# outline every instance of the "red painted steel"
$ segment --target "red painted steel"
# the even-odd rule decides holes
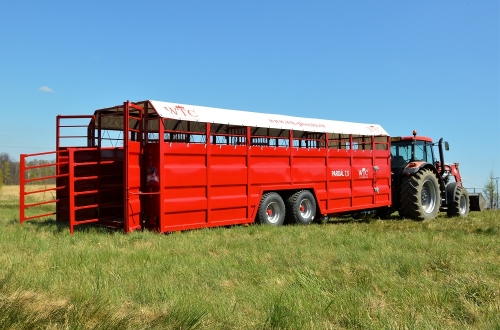
[[[91,116],[58,116],[56,136],[56,216],[58,221],[68,221],[71,234],[78,225],[91,223],[123,229],[126,232],[143,229],[165,232],[207,227],[251,223],[255,221],[261,198],[266,192],[277,192],[285,200],[295,192],[308,189],[314,196],[319,212],[317,216],[349,213],[389,206],[391,193],[390,146],[389,136],[366,136],[286,130],[272,133],[270,129],[184,121],[160,117],[149,101],[132,104],[128,101],[119,106],[98,110]],[[62,135],[60,129],[72,125],[61,125],[61,119],[89,119],[84,146],[61,147],[60,139],[74,135]],[[119,142],[118,138],[104,135],[108,130],[121,131],[123,146],[103,147],[104,140]],[[21,191],[20,222],[27,220],[24,212],[28,206],[24,201],[27,192]],[[24,160],[30,155],[21,155],[21,186],[26,185]]]

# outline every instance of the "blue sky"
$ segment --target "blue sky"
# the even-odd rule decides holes
[[[413,129],[436,140],[442,137],[451,144],[445,158],[446,162],[459,162],[466,187],[483,187],[491,170],[500,177],[500,17],[499,0],[467,1],[171,1],[92,1],[4,1],[1,6],[2,18],[0,32],[0,99],[2,105],[0,127],[0,150],[18,160],[19,154],[55,150],[55,115],[60,114],[91,114],[96,109],[119,104],[126,100],[136,101],[148,99],[241,110],[380,124],[392,135],[410,135]]]

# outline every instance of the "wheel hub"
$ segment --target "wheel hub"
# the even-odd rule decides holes
[[[275,223],[279,220],[280,216],[280,209],[279,205],[275,202],[270,202],[272,203],[269,203],[266,209],[268,223]]]
[[[423,185],[421,193],[421,202],[424,212],[428,213],[432,213],[434,210],[436,205],[437,197],[436,193],[432,184],[428,181],[426,181]]]
[[[312,213],[312,205],[309,199],[303,199],[300,204],[299,211],[302,218],[306,219],[310,217]]]

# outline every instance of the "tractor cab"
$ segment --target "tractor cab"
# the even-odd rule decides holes
[[[444,163],[443,159],[442,144],[442,139],[435,144],[430,137],[417,136],[417,133],[414,129],[413,136],[397,137],[391,137],[391,156],[392,154],[391,167],[394,169],[404,169],[411,163],[426,163],[431,164],[436,168],[440,167],[440,163]],[[439,162],[435,155],[433,146],[439,146]],[[448,142],[444,142],[445,149],[449,150]]]

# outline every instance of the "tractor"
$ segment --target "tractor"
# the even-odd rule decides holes
[[[378,215],[383,218],[390,216],[394,211],[398,211],[400,216],[418,220],[435,219],[440,211],[446,211],[448,216],[459,216],[464,217],[468,215],[470,210],[469,194],[462,184],[458,167],[458,163],[450,164],[445,164],[443,148],[449,151],[449,144],[441,139],[434,143],[430,137],[417,136],[415,129],[412,136],[400,137],[391,137],[392,201],[392,207],[379,210]],[[438,155],[433,151],[437,145]]]

